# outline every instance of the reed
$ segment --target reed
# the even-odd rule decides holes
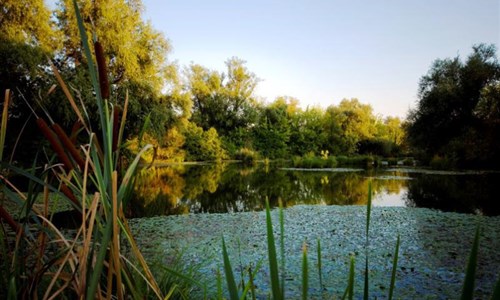
[[[462,289],[461,300],[466,300],[473,299],[474,291],[475,280],[475,276],[477,265],[478,254],[479,246],[479,241],[480,229],[479,224],[476,229],[475,237],[474,238],[472,248],[470,253],[466,270],[465,277]]]
[[[391,281],[389,291],[388,299],[391,300],[392,300],[395,286],[396,278],[396,273],[398,261],[399,250],[400,240],[400,236],[398,235],[396,244],[394,256],[392,269],[391,276]]]
[[[308,298],[308,269],[307,250],[307,245],[304,241],[303,247],[302,266],[302,298],[303,300],[307,300]]]
[[[64,81],[52,63],[52,67],[57,80],[84,130],[74,128],[70,137],[47,115],[52,124],[50,128],[43,118],[36,116],[36,122],[55,154],[43,170],[35,168],[36,158],[32,169],[24,170],[2,162],[2,167],[27,178],[30,182],[27,193],[21,192],[2,175],[2,182],[6,186],[2,195],[21,205],[25,222],[18,223],[0,205],[0,216],[10,224],[15,235],[14,241],[8,238],[9,233],[0,227],[2,239],[0,255],[11,263],[2,265],[0,280],[4,285],[0,294],[1,298],[38,298],[49,299],[57,297],[86,299],[107,298],[121,299],[130,298],[167,298],[182,294],[178,284],[170,284],[167,290],[162,290],[136,244],[122,210],[128,203],[141,155],[150,150],[152,146],[146,145],[130,163],[126,170],[121,170],[118,164],[128,101],[126,96],[121,119],[118,107],[107,102],[109,87],[105,81],[105,59],[98,57],[99,82],[77,2],[73,1],[83,48],[86,58],[99,112],[100,133],[92,132],[90,124],[86,123],[80,110]],[[49,191],[68,202],[80,213],[80,226],[72,235],[62,231],[50,221],[48,210],[50,204]],[[0,134],[0,148],[3,153],[8,111],[8,100],[5,100]],[[42,212],[34,210],[33,201],[41,190],[44,196],[44,208]],[[87,134],[81,139],[89,141],[78,148],[75,143],[78,134]],[[184,276],[168,270],[179,279]],[[33,269],[27,268],[34,263]],[[125,247],[128,252],[125,257]]]

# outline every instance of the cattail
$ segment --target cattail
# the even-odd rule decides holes
[[[36,121],[37,124],[42,133],[49,142],[51,145],[53,149],[58,156],[60,160],[63,164],[66,170],[69,171],[73,169],[73,165],[64,150],[61,144],[58,140],[56,136],[53,131],[49,128],[47,124],[42,118],[38,118]]]
[[[120,119],[119,121],[121,110],[118,106],[114,106],[113,113],[113,134],[112,151],[114,152],[117,150],[118,146],[118,138],[120,126]]]
[[[80,120],[77,120],[73,125],[71,132],[70,139],[75,145],[77,142],[77,137],[82,127],[82,124]]]
[[[62,183],[60,187],[61,192],[75,204],[79,207],[82,204],[80,204],[75,196],[72,191],[68,188],[66,184]]]
[[[52,128],[58,136],[61,141],[81,169],[82,170],[83,170],[85,163],[73,142],[71,141],[67,135],[57,123],[52,124]]]
[[[99,80],[101,92],[101,95],[103,99],[109,99],[110,95],[110,88],[108,78],[106,62],[103,48],[100,42],[96,41],[94,44],[96,59],[98,70]]]
[[[0,219],[4,219],[9,225],[12,229],[14,231],[17,233],[17,231],[18,233],[20,228],[19,225],[12,217],[3,207],[4,206],[0,206]]]

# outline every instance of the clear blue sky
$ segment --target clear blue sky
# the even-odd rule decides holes
[[[168,59],[177,61],[182,66],[194,62],[212,69],[224,71],[224,62],[233,55],[247,61],[247,67],[262,80],[255,93],[271,102],[276,96],[286,95],[298,98],[303,106],[338,104],[341,99],[354,97],[373,106],[376,114],[405,116],[409,108],[415,106],[419,78],[426,73],[434,60],[459,55],[464,59],[470,52],[473,44],[493,43],[499,48],[500,32],[500,0],[426,0],[362,1],[310,0],[306,1],[226,0],[142,0],[145,7],[144,17],[148,20],[170,40],[174,49]]]

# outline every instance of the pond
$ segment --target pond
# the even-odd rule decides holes
[[[390,168],[369,170],[344,168],[324,170],[302,170],[262,164],[250,168],[236,164],[199,164],[158,167],[142,171],[138,176],[134,199],[128,212],[134,218],[130,220],[131,227],[140,249],[148,260],[167,265],[174,257],[181,257],[185,266],[198,266],[201,281],[206,283],[210,294],[216,290],[214,277],[222,267],[221,236],[225,238],[237,274],[248,268],[252,268],[267,256],[265,216],[263,212],[266,198],[274,208],[281,201],[286,208],[284,212],[286,277],[286,294],[289,299],[300,298],[302,246],[307,243],[311,268],[309,295],[311,299],[328,299],[341,297],[345,288],[350,257],[354,256],[356,260],[355,298],[360,298],[363,290],[363,263],[365,255],[366,206],[370,181],[373,194],[373,207],[370,229],[370,297],[386,298],[396,237],[401,235],[401,242],[395,294],[397,298],[455,299],[459,297],[465,268],[476,226],[482,226],[475,295],[479,298],[488,298],[497,279],[500,262],[500,216],[496,188],[500,178],[500,174],[493,172],[448,172],[419,169]],[[258,299],[267,299],[270,289],[268,268],[265,262],[255,278]],[[323,287],[319,283],[317,273],[316,240],[321,240],[325,281]],[[274,231],[278,235],[277,221],[278,211],[273,209]]]
[[[346,205],[365,205],[368,198],[368,186],[371,181],[374,206],[392,206],[433,208],[449,212],[458,212],[494,216],[500,214],[497,191],[500,174],[493,172],[446,172],[421,169],[390,168],[369,170],[349,168],[342,168],[323,170],[312,170],[285,168],[280,166],[260,164],[251,167],[234,164],[214,164],[176,165],[148,169],[141,172],[137,179],[135,194],[129,213],[130,217],[144,217],[193,213],[215,213],[259,211],[263,210],[266,198],[272,207],[277,207],[280,200],[286,208],[299,204]]]

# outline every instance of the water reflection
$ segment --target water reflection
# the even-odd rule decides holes
[[[235,164],[215,164],[211,165],[179,165],[170,167],[154,168],[142,171],[137,178],[134,200],[128,213],[133,217],[194,213],[220,213],[263,210],[266,197],[272,207],[277,206],[280,200],[285,207],[301,204],[348,205],[361,205],[366,204],[368,193],[368,183],[372,181],[373,204],[383,206],[405,206],[428,207],[450,211],[471,212],[479,212],[490,215],[499,213],[497,203],[493,201],[494,181],[498,182],[498,175],[469,176],[435,175],[378,170],[345,172],[284,170],[276,167],[261,164],[250,168]]]

